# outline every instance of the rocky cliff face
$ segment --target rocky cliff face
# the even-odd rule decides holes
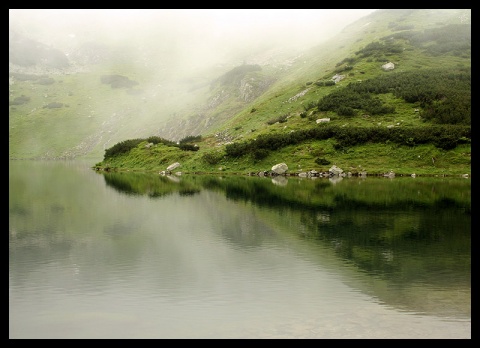
[[[242,79],[240,84],[239,91],[240,99],[247,103],[253,101],[260,96],[263,92],[267,90],[268,88],[275,80],[274,78],[265,76],[260,76],[247,76]]]

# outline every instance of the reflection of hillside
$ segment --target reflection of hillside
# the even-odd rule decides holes
[[[177,192],[182,195],[191,195],[200,192],[199,189],[191,185],[188,181],[184,181],[172,176],[173,180],[167,176],[162,176],[157,174],[139,173],[130,173],[114,172],[112,173],[103,173],[107,185],[122,193],[130,195],[147,195],[153,198],[168,195]]]
[[[276,262],[277,258],[299,259],[339,277],[356,292],[360,291],[395,309],[443,317],[470,318],[471,264],[471,238],[470,181],[465,179],[411,178],[388,180],[381,178],[346,178],[334,185],[327,179],[316,180],[289,178],[284,186],[275,185],[270,178],[230,176],[180,176],[177,183],[157,174],[135,173],[94,173],[89,167],[59,162],[32,162],[15,161],[9,165],[9,242],[14,245],[9,254],[13,282],[22,283],[21,273],[28,267],[32,276],[41,274],[49,264],[40,261],[53,258],[67,264],[73,260],[72,275],[85,280],[96,280],[100,287],[108,287],[118,276],[112,271],[121,263],[136,269],[155,268],[154,278],[143,278],[150,286],[182,293],[192,286],[191,278],[203,284],[204,278],[211,275],[212,265],[220,273],[224,262],[236,263],[227,252],[199,268],[191,266],[192,254],[198,253],[197,261],[207,249],[198,247],[198,242],[254,253],[260,249],[272,249],[275,258],[266,257],[266,262]],[[190,272],[180,282],[165,283],[164,274]],[[243,270],[261,267],[261,261],[241,266]],[[70,278],[59,275],[57,282],[64,286]],[[170,199],[150,199],[166,196]]]
[[[318,181],[289,179],[288,185],[280,188],[267,179],[229,177],[221,180],[213,178],[206,179],[205,184],[210,189],[223,190],[228,199],[249,201],[258,206],[265,207],[260,215],[271,225],[262,229],[296,234],[301,238],[312,242],[312,252],[316,251],[315,245],[319,243],[327,247],[339,258],[357,270],[347,276],[346,282],[390,306],[410,311],[414,308],[417,312],[442,316],[453,316],[470,317],[472,309],[464,303],[470,303],[471,245],[470,182],[465,180],[443,182],[438,179],[412,180],[408,179],[385,180],[381,179],[349,179],[333,185],[326,180]],[[318,255],[318,260],[324,266],[324,255]],[[358,189],[359,184],[365,188]]]
[[[378,299],[386,305],[405,310],[442,316],[469,317],[471,312],[469,304],[471,284],[471,237],[470,181],[462,179],[400,178],[389,180],[382,178],[348,178],[334,184],[326,179],[315,180],[291,178],[282,186],[274,184],[270,178],[227,176],[183,176],[174,181],[154,174],[118,173],[105,173],[105,179],[108,185],[123,193],[159,197],[177,192],[181,195],[193,195],[203,190],[221,193],[230,202],[246,202],[248,205],[218,206],[215,201],[204,201],[203,214],[222,216],[222,220],[215,220],[223,239],[242,248],[259,247],[267,242],[270,235],[281,234],[290,240],[298,238],[299,242],[291,246],[306,257],[323,266],[344,263],[349,267],[334,267],[336,271],[345,268],[344,281],[354,288]],[[327,249],[328,253],[319,253],[319,247]]]
[[[434,307],[438,309],[438,303],[433,305],[432,301],[438,289],[442,289],[443,296],[440,300],[445,301],[444,314],[448,316],[451,306],[456,302],[465,303],[465,296],[470,297],[471,275],[471,223],[469,214],[459,214],[455,205],[441,209],[433,207],[425,210],[399,209],[388,211],[379,211],[375,210],[358,212],[354,211],[329,212],[327,220],[314,213],[301,213],[301,220],[306,227],[302,236],[310,240],[329,244],[337,255],[357,268],[373,276],[373,281],[365,285],[366,291],[388,304],[397,307],[397,303],[404,303],[406,298],[414,296],[411,300],[412,308],[422,308],[427,313]],[[470,316],[470,308],[461,308],[462,314]]]
[[[338,182],[334,185],[330,180],[324,179],[315,180],[292,178],[282,185],[276,185],[268,178],[228,176],[222,178],[214,176],[208,177],[197,176],[193,177],[184,177],[183,180],[195,181],[205,188],[224,191],[228,199],[250,201],[258,205],[266,205],[272,207],[280,207],[284,206],[299,210],[316,210],[320,209],[331,210],[377,210],[389,211],[398,209],[415,211],[419,210],[458,209],[459,213],[470,215],[471,211],[471,184],[469,180],[452,178],[445,180],[434,178],[398,178],[388,181],[383,178],[372,177],[367,179],[351,178]]]

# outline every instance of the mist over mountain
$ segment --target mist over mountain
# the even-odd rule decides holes
[[[192,10],[115,10],[10,10],[9,30],[39,43],[64,52],[72,62],[78,61],[78,51],[85,47],[98,45],[114,50],[119,50],[130,63],[141,66],[146,65],[158,70],[168,69],[170,73],[187,72],[201,68],[208,68],[217,64],[238,65],[254,56],[274,48],[293,49],[301,49],[321,42],[337,33],[347,24],[374,10]],[[335,12],[335,19],[330,18]]]
[[[227,134],[232,126],[240,132],[241,119],[256,115],[249,132],[264,126],[268,120],[286,113],[299,112],[313,99],[317,101],[322,91],[311,88],[316,81],[332,78],[345,64],[340,63],[375,41],[384,40],[388,34],[437,28],[450,24],[470,24],[471,10],[365,10],[46,10],[10,10],[9,25],[10,158],[68,158],[85,157],[102,158],[106,149],[125,139],[157,136],[176,141],[191,135]],[[381,65],[396,57],[380,56],[369,58],[379,61],[359,62],[346,80],[351,81],[381,73]],[[411,58],[396,59],[397,66],[411,69]],[[379,66],[373,70],[366,65]]]

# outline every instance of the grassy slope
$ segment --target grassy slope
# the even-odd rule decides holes
[[[105,149],[127,138],[145,137],[155,133],[156,127],[156,119],[164,119],[176,112],[180,104],[186,100],[186,85],[178,85],[177,90],[167,90],[161,86],[148,86],[147,82],[151,74],[138,68],[120,67],[95,67],[89,71],[66,75],[48,75],[56,81],[52,85],[41,85],[34,81],[16,81],[10,87],[10,100],[22,95],[29,97],[31,101],[22,105],[11,105],[9,113],[9,133],[10,158],[15,159],[42,158],[71,158],[85,156],[101,159]],[[100,75],[119,74],[127,76],[132,80],[139,82],[138,88],[140,94],[130,94],[123,88],[114,89],[105,84],[100,83]],[[53,101],[65,104],[62,108],[50,109],[44,107]],[[204,95],[190,93],[188,97],[194,100],[190,103],[195,105],[195,99],[199,96],[203,99]]]
[[[132,153],[98,164],[123,169],[161,171],[173,162],[180,162],[182,172],[230,172],[247,173],[270,169],[275,163],[286,162],[291,172],[313,169],[321,171],[328,170],[329,166],[319,166],[313,161],[318,157],[323,157],[347,171],[365,170],[369,173],[382,173],[393,169],[396,173],[439,174],[453,175],[471,173],[471,149],[469,145],[462,145],[451,151],[440,150],[431,145],[425,145],[409,148],[387,145],[370,144],[356,147],[344,152],[334,150],[332,140],[314,141],[284,148],[258,162],[247,157],[233,160],[224,159],[215,165],[210,165],[201,159],[205,153],[223,153],[225,144],[215,134],[227,134],[230,140],[241,141],[254,138],[261,134],[285,132],[312,126],[313,120],[298,117],[308,103],[315,102],[328,93],[349,83],[387,73],[381,70],[382,62],[362,60],[355,63],[352,76],[331,87],[319,87],[306,83],[332,78],[337,64],[371,42],[394,32],[389,27],[390,22],[413,25],[416,30],[458,22],[458,18],[464,11],[459,10],[455,13],[431,10],[409,13],[404,10],[382,10],[349,26],[336,38],[311,50],[294,61],[291,67],[281,70],[265,67],[263,72],[275,74],[277,81],[269,90],[225,123],[215,124],[204,136],[198,152],[187,152],[159,145],[155,148],[147,149],[141,147]],[[112,90],[107,86],[96,83],[75,85],[78,76],[70,81],[67,75],[62,82],[83,100],[75,100],[79,107],[89,101],[78,88],[89,90],[92,99],[98,94],[102,96],[102,101],[96,100],[95,107],[83,109],[84,118],[77,120],[74,116],[79,114],[77,108],[70,115],[66,108],[61,111],[62,116],[57,118],[53,133],[45,129],[32,136],[31,128],[37,129],[44,123],[33,121],[24,115],[12,119],[12,109],[10,121],[12,127],[10,133],[11,157],[35,157],[50,149],[54,150],[66,142],[73,146],[83,141],[87,135],[97,140],[90,153],[96,158],[107,148],[120,141],[132,138],[131,124],[142,124],[141,118],[150,121],[150,126],[135,131],[135,137],[141,138],[153,135],[159,122],[152,119],[161,104],[163,114],[173,114],[177,112],[185,116],[191,114],[207,95],[207,88],[197,89],[195,98],[182,109],[174,109],[185,95],[178,92],[186,89],[180,88],[174,95],[176,99],[165,107],[157,98],[145,98],[127,95],[124,90]],[[389,95],[380,96],[396,108],[396,113],[383,116],[342,119],[331,113],[318,113],[314,118],[331,117],[333,124],[349,126],[365,126],[397,124],[404,126],[421,124],[413,110],[414,106],[408,104]],[[384,57],[396,64],[397,71],[438,67],[470,67],[471,59],[454,56],[428,57],[416,48],[400,54]],[[266,121],[285,114],[289,115],[288,122],[267,125]],[[115,113],[116,124],[121,120],[126,126],[109,129],[106,125]],[[143,78],[147,79],[148,73],[136,70],[136,74],[124,74],[141,82]],[[60,109],[38,114],[44,119],[58,116]],[[225,111],[238,104],[234,99],[218,106]],[[98,72],[81,81],[99,81]],[[308,88],[308,92],[292,101],[292,97]],[[23,123],[33,122],[22,134]],[[15,106],[27,111],[30,106]],[[117,68],[118,73],[130,68]],[[23,94],[16,89],[15,95]],[[70,134],[63,129],[72,129]],[[117,96],[123,96],[118,103]],[[433,164],[432,157],[437,158]]]

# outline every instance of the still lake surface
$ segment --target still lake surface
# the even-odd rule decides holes
[[[188,175],[169,177],[156,174],[95,172],[88,161],[10,161],[9,176],[9,338],[458,338],[471,338],[471,181],[465,178],[383,177],[328,179]]]

